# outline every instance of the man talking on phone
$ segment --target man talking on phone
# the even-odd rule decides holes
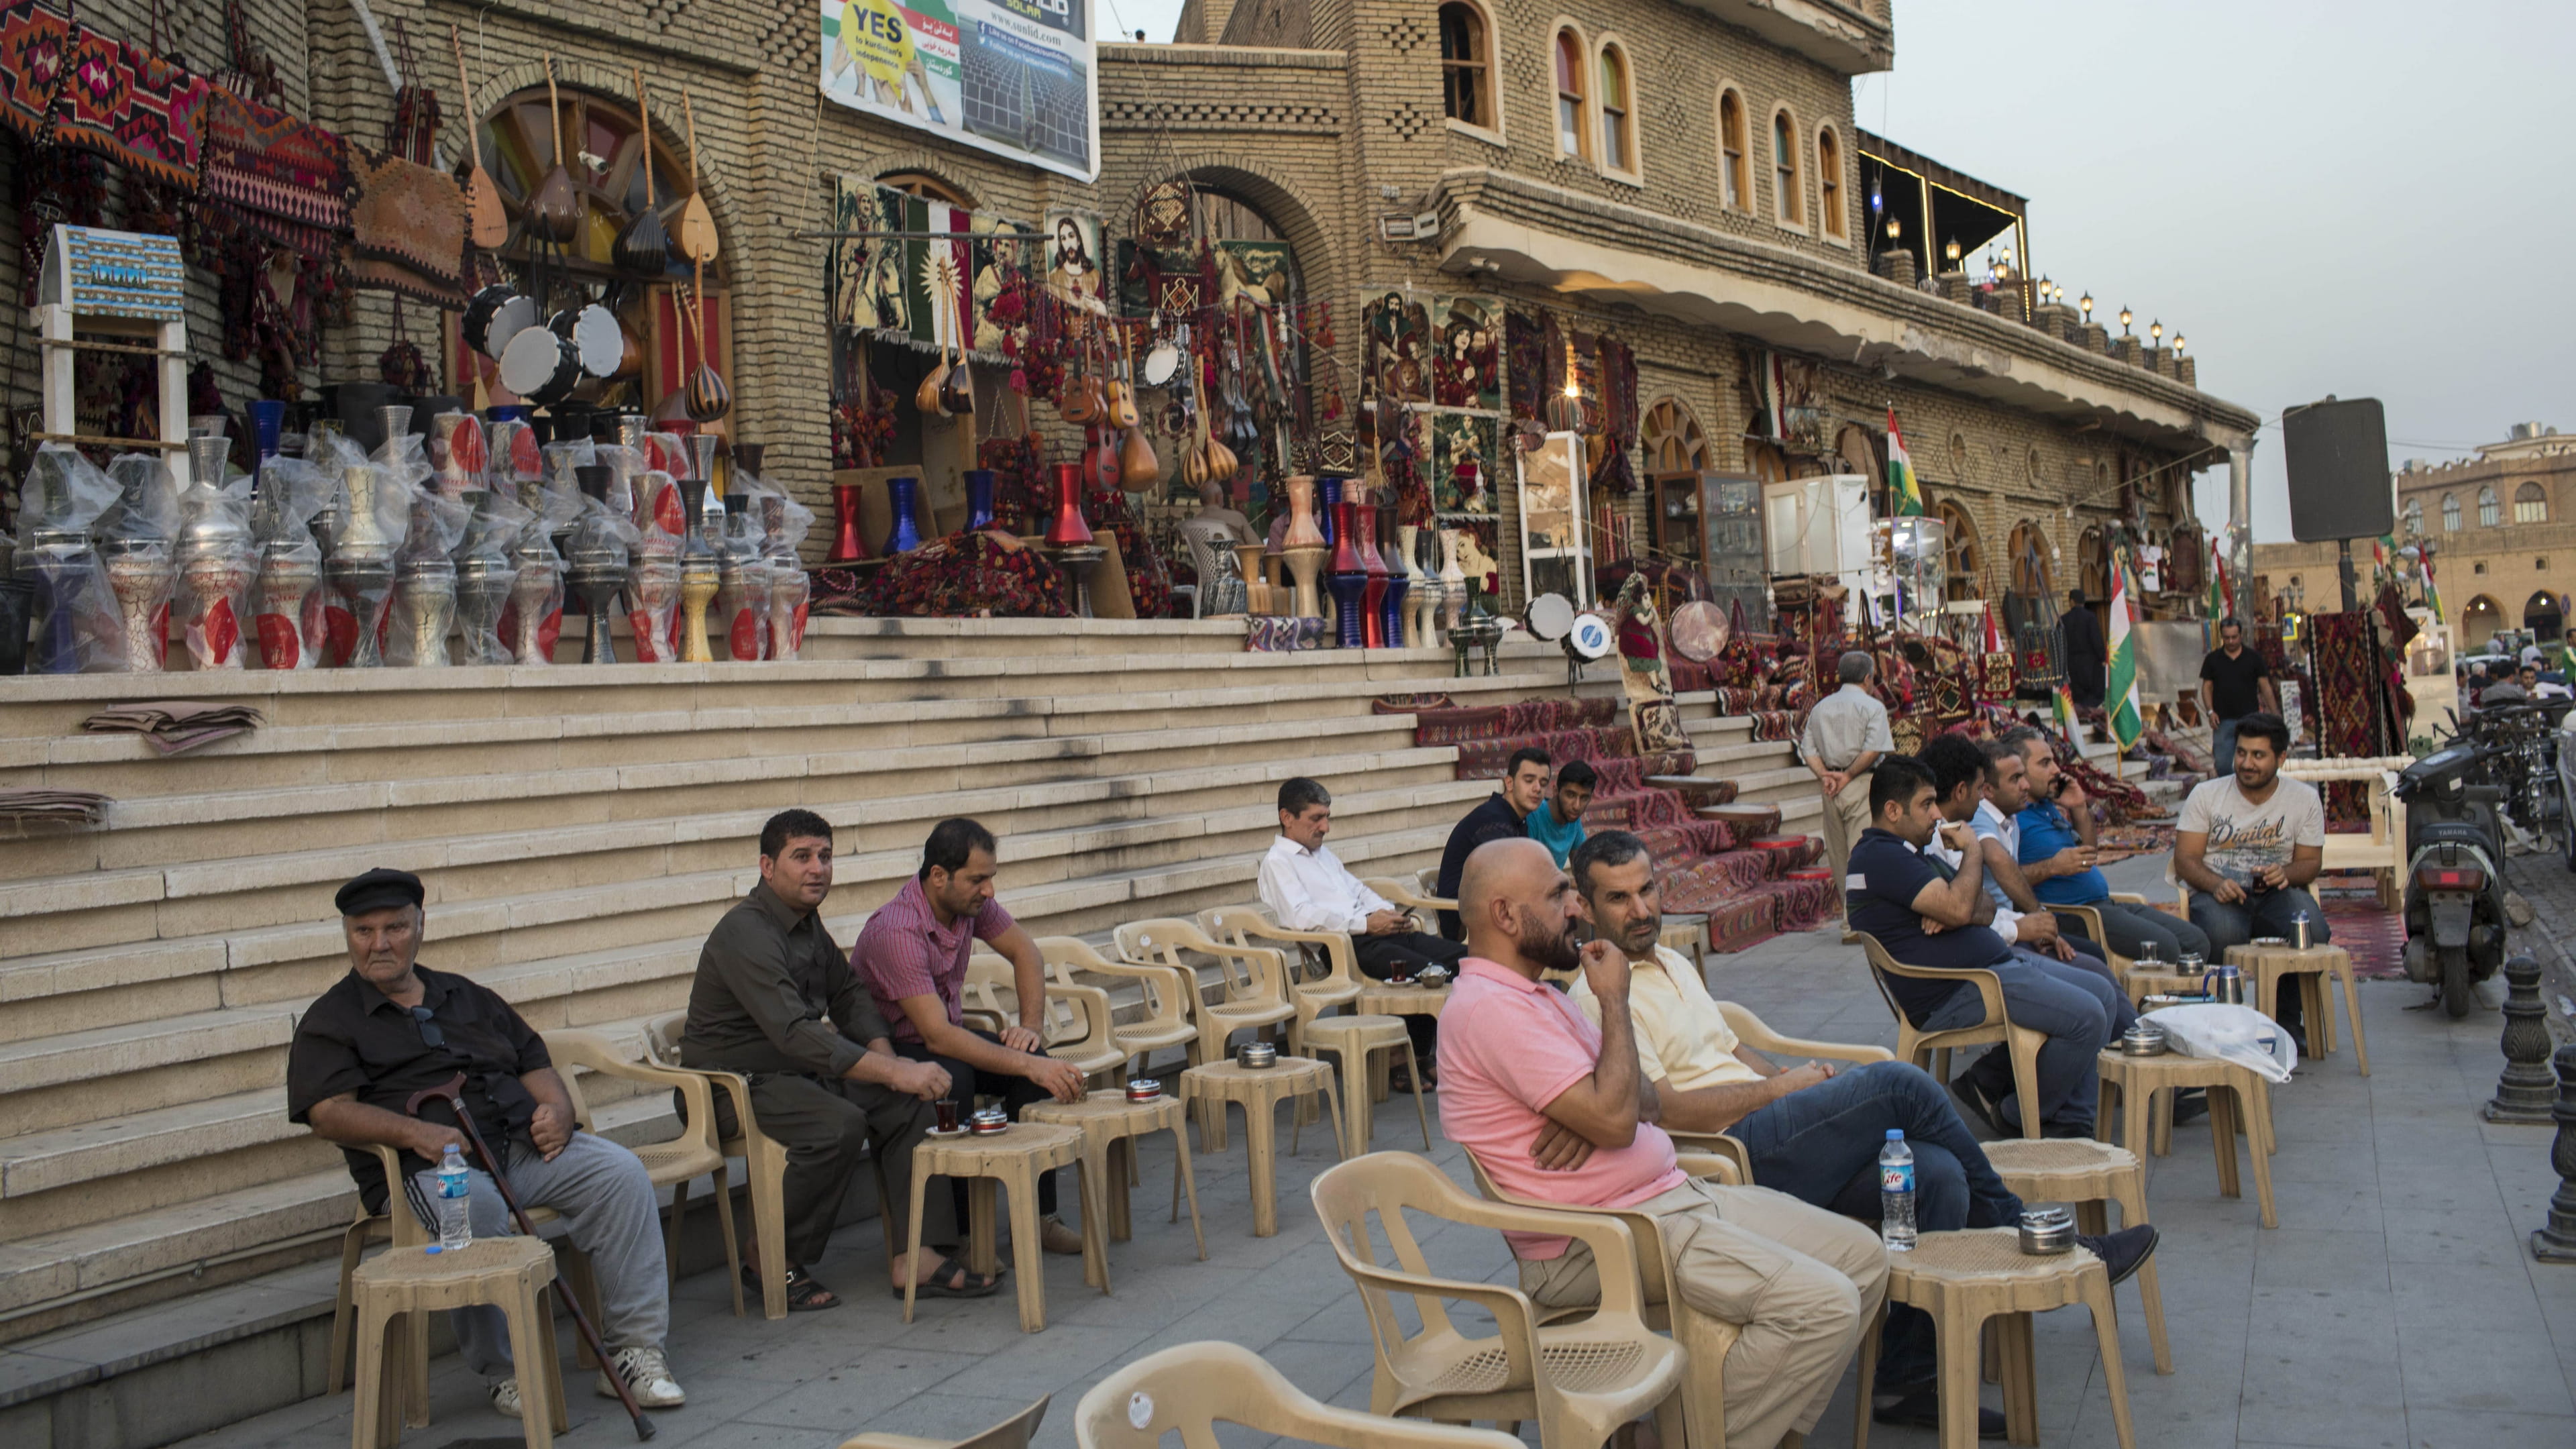
[[[2018,864],[2040,903],[2049,907],[2090,906],[2099,914],[2107,941],[2100,943],[2125,958],[2177,961],[2185,954],[2210,955],[2209,935],[2190,921],[2144,906],[2114,901],[2098,865],[2097,828],[2085,791],[2058,764],[2050,735],[2027,726],[2007,732],[2001,741],[2020,751],[2031,797],[2016,817],[2019,829]],[[2061,933],[2089,941],[2084,918],[2061,912],[2057,914]]]

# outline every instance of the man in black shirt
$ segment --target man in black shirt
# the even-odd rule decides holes
[[[2087,603],[2080,587],[2068,590],[2067,609],[2060,622],[2065,673],[2073,699],[2080,706],[2093,709],[2104,704],[2107,649],[2101,623]]]
[[[1511,754],[1498,792],[1472,810],[1454,828],[1445,846],[1434,893],[1443,899],[1456,900],[1466,859],[1480,846],[1492,840],[1526,837],[1526,819],[1544,800],[1554,765],[1548,752],[1534,747],[1524,747]],[[1441,934],[1454,942],[1464,940],[1464,926],[1455,911],[1439,913]]]
[[[2213,769],[2218,778],[2233,772],[2235,734],[2238,722],[2254,713],[2278,713],[2277,690],[2267,661],[2260,652],[2244,647],[2242,621],[2230,616],[2220,624],[2221,648],[2206,655],[2200,673],[2200,694],[2204,712],[2213,722]]]
[[[541,1039],[500,996],[469,978],[417,966],[425,889],[411,873],[379,868],[351,880],[337,894],[352,970],[307,1009],[292,1040],[287,1070],[289,1118],[343,1148],[368,1210],[385,1212],[390,1196],[376,1146],[399,1149],[408,1208],[435,1232],[435,1207],[415,1175],[433,1169],[451,1144],[463,1147],[472,1168],[469,1220],[475,1237],[509,1233],[506,1206],[457,1126],[405,1114],[410,1096],[464,1074],[463,1103],[524,1206],[558,1210],[594,1269],[601,1301],[599,1332],[610,1353],[598,1386],[603,1397],[616,1394],[605,1375],[613,1367],[643,1407],[675,1407],[685,1400],[663,1356],[668,1322],[667,1276],[655,1191],[643,1164],[627,1149],[578,1130],[569,1095]],[[494,1307],[474,1307],[451,1314],[461,1358],[482,1377],[496,1410],[518,1418],[520,1405],[503,1315]],[[443,1102],[423,1106],[446,1119]]]

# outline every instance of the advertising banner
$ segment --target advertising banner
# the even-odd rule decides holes
[[[1086,0],[820,0],[822,93],[841,105],[1087,181],[1099,174],[1096,53]]]

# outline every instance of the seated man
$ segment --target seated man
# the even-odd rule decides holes
[[[2008,943],[2063,962],[2080,964],[2109,975],[2109,970],[2091,942],[2078,943],[2060,931],[2055,914],[2043,909],[2022,910],[1998,883],[1994,853],[1985,839],[1970,842],[1981,856],[1986,876],[1985,887],[1996,911],[1989,927]],[[1946,823],[1974,825],[1978,812],[1989,804],[1985,749],[1960,734],[1943,733],[1926,742],[1918,760],[1933,771],[1939,812]],[[1964,863],[1963,853],[1951,849],[1937,832],[1925,850],[1954,872]],[[2003,867],[2014,872],[2015,883],[2020,885],[2017,868]]]
[[[1724,1369],[1729,1449],[1772,1449],[1787,1432],[1810,1432],[1885,1293],[1886,1255],[1871,1231],[1770,1188],[1719,1186],[1692,1180],[1679,1167],[1672,1141],[1654,1122],[1657,1100],[1641,1073],[1630,1013],[1628,958],[1606,939],[1575,947],[1581,904],[1568,877],[1530,840],[1482,846],[1469,861],[1460,902],[1471,951],[1444,1012],[1449,1068],[1439,1100],[1445,1134],[1469,1149],[1502,1191],[1532,1201],[1629,1208],[1657,1216],[1677,1291],[1692,1308],[1744,1327]],[[1600,1288],[1591,1252],[1565,1238],[1511,1234],[1522,1289],[1550,1308],[1596,1304]],[[1599,1005],[1598,1027],[1540,978],[1544,972],[1581,969]]]
[[[612,1368],[644,1408],[675,1408],[686,1399],[664,1358],[669,1311],[663,1241],[654,1187],[643,1164],[628,1149],[577,1129],[569,1094],[540,1037],[498,994],[469,978],[416,965],[424,921],[422,883],[409,872],[378,868],[347,882],[336,895],[352,969],[310,1006],[298,1022],[286,1066],[289,1117],[342,1148],[368,1211],[387,1212],[390,1190],[374,1145],[399,1148],[409,1207],[435,1235],[435,1208],[416,1175],[436,1168],[450,1144],[461,1148],[472,1171],[469,1219],[474,1237],[500,1237],[512,1231],[504,1200],[444,1102],[423,1105],[442,1120],[407,1115],[410,1096],[464,1074],[463,1104],[523,1207],[556,1209],[592,1265],[600,1298],[599,1333],[608,1353],[597,1391],[613,1398]],[[517,1419],[521,1406],[503,1314],[497,1307],[477,1306],[450,1314],[461,1360],[483,1379],[495,1410]]]
[[[1898,963],[1944,970],[1985,969],[1997,974],[2012,1022],[2048,1037],[2037,1058],[2037,1103],[2017,1101],[2009,1057],[2000,1049],[1988,1051],[1953,1083],[1953,1092],[1998,1134],[2018,1133],[2024,1114],[2035,1109],[2046,1137],[2091,1136],[2097,1095],[2096,1054],[2136,1018],[2125,993],[2099,974],[2010,947],[1988,927],[1995,909],[1982,884],[1982,857],[1966,827],[1942,821],[1931,771],[1911,756],[1883,759],[1871,782],[1874,822],[1855,846],[1846,885],[1851,929],[1871,935]],[[1889,975],[1884,984],[1917,1029],[1936,1030],[1973,1025],[1984,1018],[1984,1000],[1969,983]],[[1938,828],[1963,859],[1955,874],[1925,852]]]
[[[2305,912],[2311,943],[2324,944],[2332,935],[2324,915],[2308,888],[2322,869],[2325,818],[2321,795],[2313,784],[2278,774],[2288,749],[2289,731],[2280,716],[2258,713],[2239,723],[2235,773],[2198,784],[2186,799],[2177,826],[2174,860],[2175,877],[2191,890],[2189,911],[2211,942],[2212,959],[2223,959],[2224,950],[2261,936],[2294,937],[2293,921]],[[2274,1005],[2274,1018],[2295,1036],[2304,1026],[2303,1006],[2295,978],[2282,979]]]
[[[906,1059],[936,1065],[952,1082],[951,1095],[968,1109],[979,1095],[999,1097],[1013,1119],[1028,1105],[1044,1101],[1081,1101],[1088,1086],[1079,1068],[1045,1053],[1040,1028],[1044,1021],[1046,968],[1034,941],[996,901],[997,841],[973,819],[948,819],[933,827],[915,878],[869,918],[852,949],[851,964],[892,1026],[893,1050]],[[980,938],[1011,963],[1020,1023],[997,1034],[963,1024],[963,984],[974,943]],[[1037,1192],[1042,1247],[1052,1254],[1080,1253],[1082,1236],[1058,1214],[1055,1171],[1040,1173]],[[952,1180],[952,1199],[959,1218],[965,1217],[966,1180]]]
[[[1491,840],[1526,837],[1525,821],[1539,807],[1547,791],[1553,761],[1545,750],[1526,746],[1511,754],[1496,793],[1457,823],[1445,844],[1433,894],[1442,899],[1456,901],[1465,860],[1475,849]],[[1454,942],[1465,940],[1458,912],[1444,911],[1439,913],[1440,933]]]
[[[1544,804],[1529,813],[1525,823],[1528,836],[1547,846],[1560,868],[1566,865],[1572,852],[1586,840],[1582,817],[1594,793],[1598,778],[1592,766],[1582,760],[1573,760],[1558,768],[1555,788]]]
[[[927,1103],[951,1091],[947,1072],[894,1054],[887,1025],[818,917],[833,881],[833,830],[819,815],[800,809],[777,813],[764,824],[759,843],[761,881],[720,919],[701,951],[679,1048],[683,1066],[744,1074],[761,1133],[784,1145],[785,1297],[791,1312],[835,1307],[841,1300],[810,1275],[828,1247],[852,1175],[872,1149],[886,1168],[887,1200],[880,1206],[890,1249],[908,1244],[911,1154],[935,1120]],[[918,1263],[896,1252],[891,1276],[897,1291],[909,1277],[929,1296],[983,1296],[999,1285],[924,1247]],[[924,1242],[956,1242],[956,1216],[944,1197],[932,1194],[925,1207]],[[717,1128],[728,1136],[739,1130],[729,1097],[716,1094]],[[744,1251],[746,1286],[758,1288],[756,1242]]]
[[[1258,872],[1258,895],[1275,921],[1290,930],[1349,934],[1358,970],[1373,978],[1388,979],[1400,965],[1409,974],[1430,963],[1454,969],[1467,952],[1465,944],[1421,931],[1416,918],[1388,902],[1352,875],[1324,843],[1331,830],[1331,796],[1319,782],[1298,776],[1283,783],[1276,797],[1280,830]],[[1404,1018],[1425,1074],[1433,1073],[1437,1017],[1410,1013]]]
[[[1917,1067],[1893,1061],[1847,1066],[1816,1060],[1785,1071],[1739,1043],[1692,962],[1659,943],[1662,919],[1655,870],[1643,841],[1625,831],[1606,831],[1576,852],[1571,870],[1595,933],[1631,956],[1630,1006],[1640,1067],[1667,1132],[1697,1135],[1730,1133],[1746,1146],[1755,1183],[1783,1191],[1811,1205],[1874,1224],[1881,1218],[1877,1156],[1890,1129],[1902,1131],[1916,1158],[1917,1227],[1924,1232],[2014,1225],[2023,1206],[2001,1181],[1938,1082]],[[1934,1323],[1918,1309],[1891,1304],[1884,1327],[1873,1417],[1880,1423],[1939,1427]],[[2156,1245],[2154,1228],[2141,1226],[2083,1242],[2106,1262],[2115,1281],[2127,1278]],[[1596,1023],[1601,1007],[1587,980],[1578,980],[1569,994]],[[1980,1410],[1983,1437],[2003,1435],[2002,1415]]]
[[[2531,690],[2523,685],[2521,671],[2507,671],[2500,666],[2491,677],[2492,681],[2475,687],[2472,697],[2476,706],[2481,709],[2531,702]]]
[[[2112,901],[2107,880],[2097,866],[2096,825],[2083,788],[2058,765],[2053,739],[2040,729],[2026,726],[2007,731],[2000,740],[2022,753],[2030,800],[2016,815],[2020,838],[2018,863],[2038,902],[2048,906],[2086,905],[2099,913],[2109,950],[2132,960],[2151,955],[2163,961],[2177,961],[2186,953],[2209,956],[2208,938],[2193,924],[2147,906]],[[2079,917],[2063,914],[2058,919],[2061,932],[2088,939],[2086,923]]]

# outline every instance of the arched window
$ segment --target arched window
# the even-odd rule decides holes
[[[879,185],[908,195],[945,203],[961,208],[972,209],[969,199],[952,186],[939,178],[923,172],[891,172],[876,178]]]
[[[1747,208],[1751,188],[1748,173],[1748,149],[1744,107],[1740,96],[1732,90],[1721,92],[1718,103],[1718,129],[1720,146],[1723,201],[1725,206],[1739,210]]]
[[[2461,529],[2461,506],[2456,496],[2446,492],[2440,499],[2440,510],[2443,532],[2454,533]]]
[[[1447,118],[1481,128],[1496,129],[1498,116],[1490,88],[1491,65],[1490,34],[1483,13],[1474,5],[1453,0],[1438,7],[1444,87],[1444,107]]]
[[[1600,76],[1599,105],[1601,141],[1600,160],[1605,169],[1633,173],[1638,169],[1631,115],[1633,103],[1629,65],[1623,49],[1615,43],[1605,42],[1600,50],[1598,67]]]
[[[1584,47],[1576,32],[1571,27],[1559,30],[1555,38],[1554,59],[1557,94],[1557,126],[1559,154],[1580,159],[1590,159],[1587,131],[1586,63]]]
[[[2406,503],[2403,512],[2403,529],[2407,535],[2422,535],[2424,520],[2421,498],[2409,498]]]
[[[1951,601],[1968,601],[1981,597],[1984,586],[1984,561],[1974,520],[1957,502],[1944,499],[1935,504],[1935,515],[1945,526],[1946,598]]]
[[[2548,521],[2548,505],[2545,490],[2534,480],[2520,485],[2515,494],[2514,521],[2518,524],[2544,523]]]
[[[2478,497],[2480,527],[2498,527],[2503,520],[2500,498],[2492,486],[2482,486]]]
[[[1773,159],[1775,178],[1775,216],[1781,223],[1796,226],[1805,224],[1798,165],[1798,145],[1794,119],[1786,109],[1775,112],[1773,119]]]
[[[1818,138],[1818,167],[1820,220],[1825,235],[1840,240],[1847,236],[1842,187],[1842,161],[1838,140],[1831,127],[1821,129]]]

